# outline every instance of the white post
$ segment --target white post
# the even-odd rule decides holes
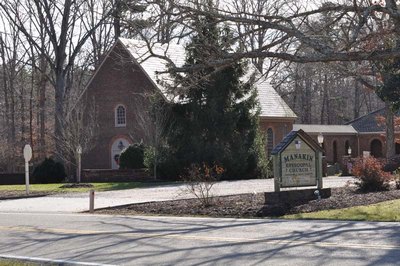
[[[25,175],[26,191],[27,196],[29,193],[29,162],[27,161],[25,161]]]
[[[25,161],[25,175],[26,191],[27,196],[29,193],[29,161],[31,160],[32,156],[32,149],[30,145],[28,144],[26,144],[23,150],[23,153]]]
[[[273,155],[273,162],[274,180],[274,191],[276,192],[280,192],[280,185],[281,187],[280,178],[280,172],[279,170],[281,166],[279,159],[280,155],[278,152],[278,155]]]
[[[79,144],[77,148],[78,159],[77,176],[77,183],[80,183],[81,181],[81,160],[82,148]]]
[[[317,186],[318,190],[321,190],[323,187],[323,169],[322,152],[318,152],[318,159],[317,172]]]
[[[78,154],[78,167],[77,172],[78,170],[77,175],[77,183],[80,183],[81,181],[81,154]]]

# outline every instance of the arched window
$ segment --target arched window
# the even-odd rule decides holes
[[[380,140],[376,139],[375,139],[371,142],[370,147],[371,155],[375,157],[375,158],[379,158],[383,157],[382,146],[382,142]]]
[[[125,127],[126,125],[126,110],[124,106],[122,105],[118,105],[115,109],[115,126],[118,127]]]
[[[111,144],[111,148],[110,152],[111,158],[111,169],[119,169],[119,161],[120,155],[124,149],[128,147],[130,144],[131,143],[127,136],[118,136],[117,138],[113,138]]]
[[[337,142],[335,141],[337,140],[333,141],[333,163],[337,163],[338,161],[337,146]]]
[[[346,155],[350,155],[348,152],[350,145],[348,140],[346,140],[345,143],[345,153]]]
[[[399,143],[395,143],[395,150],[396,154],[400,154],[400,144]]]
[[[266,138],[267,154],[268,157],[271,156],[271,153],[274,146],[274,134],[272,128],[268,128],[267,131]]]

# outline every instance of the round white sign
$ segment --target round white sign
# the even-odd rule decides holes
[[[26,144],[23,150],[23,154],[24,156],[25,162],[29,162],[32,158],[32,149],[30,145],[28,144]]]

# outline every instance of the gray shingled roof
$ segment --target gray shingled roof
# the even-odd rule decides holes
[[[182,46],[174,43],[161,45],[157,43],[151,46],[151,52],[155,54],[151,54],[147,43],[143,41],[132,39],[119,38],[120,42],[122,43],[132,56],[143,69],[148,76],[161,91],[167,97],[167,89],[159,81],[161,80],[167,84],[171,84],[172,82],[170,75],[167,73],[162,73],[168,71],[167,65],[168,61],[156,56],[163,56],[167,57],[178,66],[182,66],[185,62],[185,51]],[[171,99],[171,96],[166,98]]]
[[[149,78],[153,81],[167,98],[171,99],[166,93],[166,88],[164,88],[162,84],[172,82],[169,75],[165,73],[161,74],[159,72],[167,71],[167,61],[159,57],[150,54],[147,44],[141,40],[119,38],[120,41],[140,65],[147,74]],[[258,93],[261,110],[260,117],[286,118],[296,118],[296,115],[273,88],[266,79],[258,78],[255,83]],[[182,45],[170,43],[172,44],[156,44],[152,47],[152,51],[157,55],[165,56],[172,60],[176,66],[183,66],[185,62],[185,50]],[[249,72],[244,78],[249,78],[252,76]],[[255,71],[255,68],[250,67],[249,71]],[[162,83],[159,82],[161,79]]]
[[[298,130],[293,130],[287,134],[284,138],[279,144],[275,146],[271,153],[272,155],[276,155],[286,149],[287,146],[298,136],[304,141],[308,143],[308,145],[316,151],[323,151],[319,144],[308,135],[304,130],[300,129]]]
[[[270,84],[269,82],[262,79],[260,79],[255,82],[255,86],[257,87],[259,101],[261,109],[260,117],[275,117],[296,118],[297,116],[293,111],[280,96]]]
[[[354,129],[352,125],[322,125],[302,124],[294,124],[292,129],[296,131],[301,129],[305,131],[306,133],[311,134],[315,133],[330,134],[357,134],[357,132],[355,128]]]
[[[368,114],[360,117],[347,123],[348,125],[352,125],[357,131],[362,133],[377,132],[384,132],[385,130],[385,126],[383,125],[378,125],[377,120],[376,120],[378,116],[385,116],[386,112],[385,113],[385,108],[382,108]]]

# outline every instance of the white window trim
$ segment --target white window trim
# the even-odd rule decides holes
[[[126,127],[127,115],[127,111],[126,106],[122,104],[118,104],[114,109],[114,117],[115,127]],[[124,108],[125,116],[125,123],[123,124],[119,124],[118,121],[118,113],[117,111],[119,107],[123,107]]]

